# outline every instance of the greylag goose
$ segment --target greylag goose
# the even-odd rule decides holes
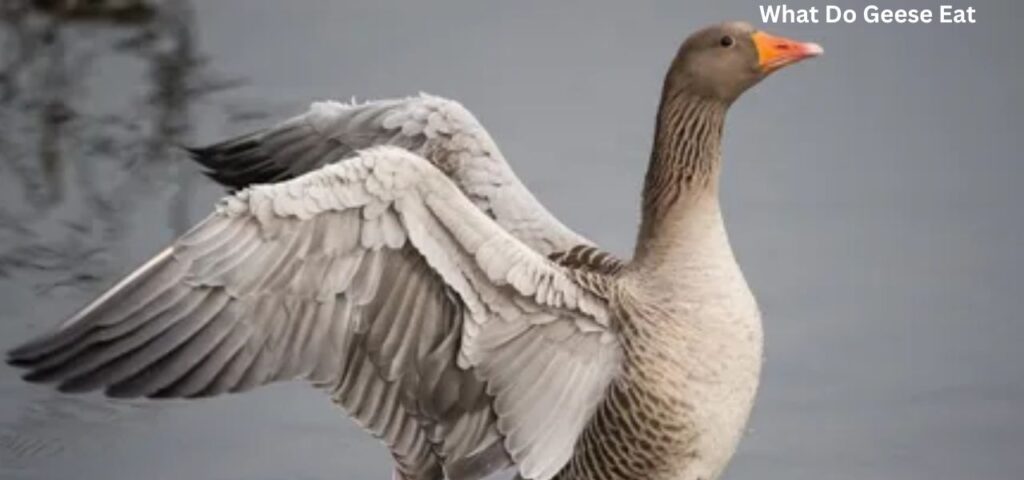
[[[399,479],[478,479],[508,467],[523,479],[713,479],[719,476],[741,438],[759,382],[763,335],[757,306],[730,249],[719,205],[720,143],[727,109],[743,92],[779,68],[822,53],[820,46],[771,36],[742,22],[708,26],[684,41],[665,78],[642,202],[642,218],[634,258],[620,261],[557,221],[521,184],[478,121],[456,102],[429,96],[358,104],[314,103],[310,111],[277,126],[192,152],[215,180],[239,190],[219,202],[214,213],[54,331],[9,352],[9,363],[28,369],[27,381],[55,383],[62,392],[102,391],[113,397],[194,398],[248,390],[275,381],[302,379],[324,389],[360,424],[389,447]]]

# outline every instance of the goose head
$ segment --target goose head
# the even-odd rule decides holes
[[[743,22],[727,22],[705,28],[691,35],[681,46],[669,70],[665,83],[665,94],[671,96],[678,93],[689,93],[731,104],[744,92],[772,73],[786,66],[824,53],[822,47],[815,43],[801,42],[771,35]]]

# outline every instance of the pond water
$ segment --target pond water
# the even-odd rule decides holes
[[[618,254],[630,253],[661,75],[681,38],[702,24],[726,18],[757,19],[757,9],[748,2],[521,2],[344,2],[249,0],[160,3],[158,10],[108,19],[102,15],[54,16],[28,11],[16,0],[0,5],[0,348],[6,348],[55,324],[205,215],[224,191],[203,176],[176,147],[209,142],[268,125],[304,110],[311,100],[394,97],[425,91],[462,100],[486,125],[525,182],[562,220]],[[768,30],[824,44],[827,56],[777,75],[745,96],[732,111],[725,149],[724,204],[733,244],[765,313],[768,360],[751,429],[726,477],[732,479],[1017,478],[1024,469],[1024,322],[1020,321],[1023,217],[1022,60],[1014,22],[1021,19],[1019,3],[993,1],[980,8],[978,26],[774,26]],[[0,479],[384,479],[390,474],[387,454],[322,395],[301,384],[274,385],[248,394],[191,402],[128,402],[64,395],[21,382],[15,369],[0,366]]]

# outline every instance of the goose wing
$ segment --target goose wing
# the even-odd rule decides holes
[[[422,94],[416,97],[348,104],[331,101],[313,103],[308,111],[272,127],[204,148],[191,150],[194,159],[208,169],[208,175],[225,186],[240,188],[256,183],[271,183],[294,177],[349,157],[356,151],[374,146],[389,145],[405,148],[425,158],[451,178],[470,200],[516,238],[544,255],[566,251],[578,245],[591,245],[589,241],[562,224],[543,207],[516,176],[487,132],[472,114],[457,102],[438,97]]]
[[[115,397],[200,397],[242,391],[278,380],[305,379],[328,390],[350,415],[391,449],[399,477],[413,479],[476,479],[512,463],[524,479],[549,479],[569,458],[576,440],[619,364],[619,350],[605,298],[607,280],[598,273],[564,267],[529,248],[477,208],[446,175],[420,156],[395,147],[376,147],[292,180],[247,188],[221,201],[215,212],[183,237],[51,333],[9,352],[9,362],[28,369],[27,380],[56,383],[61,390],[76,392],[100,389]]]

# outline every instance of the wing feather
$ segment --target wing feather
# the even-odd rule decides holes
[[[52,333],[10,352],[10,362],[29,369],[28,380],[55,383],[64,391],[102,390],[113,397],[199,397],[243,391],[271,382],[302,378],[328,390],[356,421],[390,447],[401,478],[439,479],[446,468],[453,479],[480,479],[513,460],[523,478],[550,479],[568,459],[573,445],[617,366],[618,346],[606,340],[611,330],[605,301],[563,269],[508,233],[469,200],[448,177],[423,158],[395,147],[380,147],[284,183],[246,189],[222,201],[216,212],[131,276]],[[252,150],[252,139],[225,145],[225,158]],[[274,135],[274,139],[298,138],[292,130],[309,129],[300,123]],[[434,117],[428,127],[442,132],[442,119]],[[290,143],[280,148],[304,151]]]
[[[423,94],[409,98],[373,101],[359,104],[327,101],[313,103],[305,114],[291,118],[273,127],[207,147],[190,150],[194,159],[207,169],[207,174],[223,185],[237,189],[260,183],[272,183],[295,177],[353,156],[358,150],[387,145],[404,148],[422,156],[447,174],[474,203],[513,236],[544,255],[567,251],[579,245],[592,246],[590,242],[555,219],[533,196],[516,176],[488,133],[474,116],[458,102],[430,95]]]

